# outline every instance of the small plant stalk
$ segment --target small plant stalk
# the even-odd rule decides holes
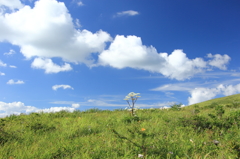
[[[124,100],[126,100],[129,106],[131,114],[131,116],[136,116],[136,111],[135,104],[137,100],[140,96],[137,96],[141,93],[138,93],[130,92],[125,98]],[[129,101],[129,100],[131,100],[131,105]]]

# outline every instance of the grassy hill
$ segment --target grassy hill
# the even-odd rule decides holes
[[[138,158],[145,158],[149,159],[162,158],[201,159],[210,158],[208,159],[240,158],[240,103],[240,94],[219,98],[194,105],[182,108],[178,105],[174,105],[171,109],[162,110],[158,109],[137,110],[137,116],[133,117],[127,110],[116,110],[112,111],[92,109],[83,112],[77,111],[72,113],[64,111],[53,113],[32,113],[28,115],[22,114],[18,116],[14,115],[0,119],[0,158],[7,159],[61,159],[75,158],[78,159],[108,159],[123,158],[127,159]]]
[[[203,107],[209,105],[213,103],[223,104],[224,105],[228,104],[232,104],[233,101],[240,101],[240,94],[236,94],[234,95],[229,96],[218,98],[217,98],[210,100],[202,102],[197,104],[198,105],[201,107]]]

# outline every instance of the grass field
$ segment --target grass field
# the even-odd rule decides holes
[[[170,109],[161,110],[159,109],[151,109],[137,110],[137,116],[133,117],[127,110],[116,110],[112,111],[93,109],[81,112],[82,111],[69,112],[63,111],[55,113],[32,113],[28,115],[22,114],[18,116],[13,115],[0,119],[0,158],[7,159],[67,159],[71,158],[82,159],[112,159],[119,158],[132,159],[137,158],[156,159],[189,159],[235,159],[240,158],[240,94],[216,99],[194,105],[181,108],[176,104]]]

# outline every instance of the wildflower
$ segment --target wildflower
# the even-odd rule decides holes
[[[89,126],[88,129],[89,132],[91,132],[91,126]]]
[[[145,131],[146,129],[145,128],[141,128],[141,131]]]
[[[128,96],[133,97],[139,95],[141,93],[137,93],[131,92],[128,94]]]
[[[126,96],[124,100],[129,100],[131,98],[128,96]]]
[[[217,146],[220,142],[217,140],[213,140],[213,143]]]
[[[144,156],[145,155],[139,154],[138,153],[138,158],[143,158]]]
[[[190,142],[194,143],[192,139],[190,139]]]
[[[135,104],[137,100],[140,96],[137,96],[141,93],[138,93],[130,92],[125,98],[124,100],[126,100],[129,106],[127,107],[130,108],[131,114],[133,116],[134,116],[136,111],[138,108],[135,108]],[[126,107],[125,109],[127,109]]]

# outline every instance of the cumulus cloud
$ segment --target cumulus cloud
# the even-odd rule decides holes
[[[9,56],[15,54],[15,51],[11,49],[10,50],[10,51],[3,54]]]
[[[4,67],[8,66],[6,65],[8,64],[4,63],[0,60],[0,66]]]
[[[212,59],[213,60],[209,60],[209,65],[212,66],[216,67],[222,70],[226,70],[227,68],[226,66],[229,62],[231,58],[227,55],[226,54],[224,55],[217,54],[213,55],[211,54],[207,54],[207,57]]]
[[[118,17],[121,16],[134,16],[139,14],[139,12],[131,10],[126,11],[118,12],[115,17],[118,16]]]
[[[196,88],[191,91],[190,90],[191,95],[192,96],[188,98],[189,105],[190,105],[201,102],[212,99],[216,96],[222,94],[226,96],[232,95],[238,93],[240,93],[240,84],[234,85],[236,86],[230,85],[225,85],[221,84],[214,88],[206,88],[202,87],[200,88]]]
[[[67,89],[74,89],[69,85],[55,85],[51,87],[53,88],[51,89],[56,90],[60,88]]]
[[[31,65],[32,68],[40,69],[44,69],[45,71],[45,73],[49,74],[54,73],[58,73],[64,71],[68,71],[72,70],[72,66],[71,68],[70,64],[66,63],[62,66],[60,66],[52,62],[52,60],[50,59],[35,58]]]
[[[191,97],[188,98],[189,105],[190,105],[201,102],[212,99],[221,92],[218,91],[220,90],[216,88],[196,88],[189,93],[191,93]]]
[[[11,79],[6,83],[10,85],[17,84],[24,84],[24,81],[19,80],[15,81],[12,79]]]
[[[80,106],[81,105],[77,103],[73,103],[72,106],[72,108],[79,108]]]
[[[221,85],[221,89],[222,89],[224,95],[227,96],[232,95],[238,93],[240,93],[240,84],[236,84],[238,85],[229,85],[227,86]]]
[[[27,5],[15,12],[7,14],[0,14],[0,24],[1,28],[0,33],[0,41],[7,41],[12,44],[20,47],[20,52],[28,59],[35,57],[46,58],[59,57],[63,59],[64,61],[69,62],[91,64],[95,60],[91,59],[91,53],[101,52],[105,48],[106,42],[111,41],[111,38],[109,34],[101,30],[95,33],[93,33],[87,30],[83,30],[75,29],[74,25],[74,21],[68,11],[64,3],[56,0],[40,0],[35,2],[35,4],[33,8]]]
[[[4,6],[10,9],[10,10],[19,9],[23,7],[23,5],[20,0],[1,0],[0,3],[0,7],[3,6]]]
[[[0,71],[0,76],[4,76],[6,74],[1,72]]]
[[[209,66],[207,61],[201,58],[189,59],[183,51],[184,50],[174,50],[171,54],[163,53],[158,53],[156,49],[152,46],[147,46],[143,45],[140,37],[134,36],[129,36],[125,37],[123,36],[117,35],[114,40],[111,44],[108,50],[104,50],[99,56],[99,65],[107,66],[108,65],[112,67],[120,69],[128,67],[131,68],[147,70],[147,71],[160,73],[169,78],[173,79],[182,80],[191,78],[195,74],[206,71]],[[214,66],[219,68],[224,67],[226,63],[222,63],[217,66]],[[215,57],[215,61],[222,60]],[[213,66],[213,64],[210,65]]]
[[[81,26],[79,19],[73,20],[64,3],[56,0],[38,0],[32,8],[27,5],[20,7],[18,11],[14,11],[8,14],[2,13],[0,15],[0,41],[6,41],[12,44],[20,47],[20,52],[28,59],[35,58],[32,64],[32,68],[44,69],[46,73],[57,73],[63,71],[68,71],[72,69],[69,63],[71,62],[76,64],[83,63],[89,66],[97,66],[101,65],[106,66],[108,65],[112,67],[120,69],[128,67],[136,69],[140,69],[152,72],[160,73],[169,78],[173,79],[182,80],[191,78],[195,74],[206,71],[210,66],[225,70],[226,69],[226,65],[230,59],[229,55],[210,54],[207,56],[211,60],[206,61],[201,58],[189,59],[186,54],[181,50],[175,50],[171,53],[158,53],[156,49],[152,46],[147,46],[143,45],[140,37],[134,36],[128,36],[126,37],[117,35],[113,42],[111,37],[108,33],[101,30],[95,33],[93,33],[85,29],[75,29]],[[54,64],[50,58],[59,57],[65,62],[69,62],[61,66]],[[137,11],[130,10],[121,12],[116,15],[121,16],[125,15],[132,16],[139,14]],[[99,60],[97,63],[92,55],[94,53],[99,53]],[[106,43],[111,42],[110,47],[106,50]],[[0,61],[0,66],[7,65]],[[74,1],[78,3],[82,1]],[[16,2],[20,0],[15,0]]]
[[[35,107],[31,106],[25,106],[24,103],[20,102],[15,102],[9,103],[1,102],[0,100],[0,117],[4,117],[8,115],[14,114],[19,115],[21,113],[28,113],[33,112],[39,110]]]
[[[25,104],[21,102],[17,102],[7,103],[0,101],[0,117],[4,117],[8,116],[12,114],[18,115],[22,113],[26,113],[27,114],[33,112],[44,112],[48,113],[53,112],[58,112],[64,110],[72,112],[76,109],[73,107],[52,107],[44,109],[40,109],[33,106],[25,106]]]

